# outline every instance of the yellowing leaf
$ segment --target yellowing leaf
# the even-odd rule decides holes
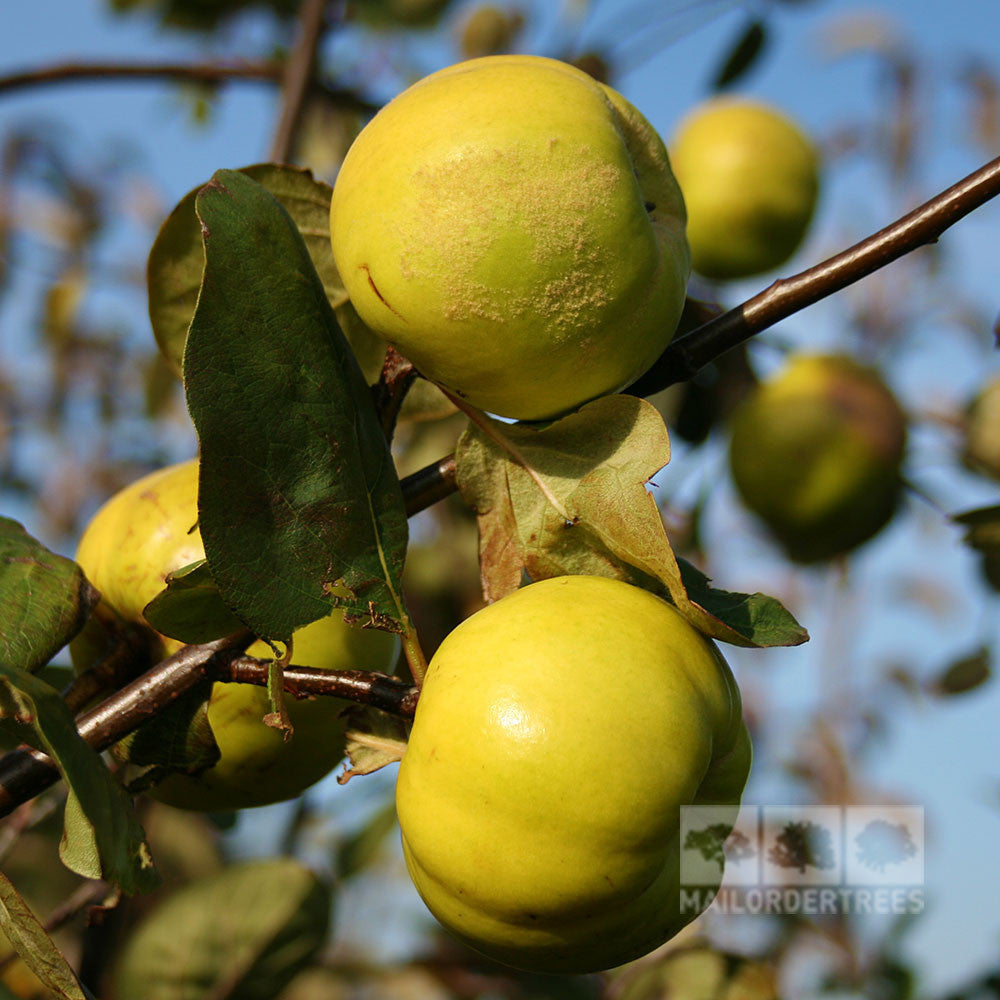
[[[621,579],[668,597],[696,628],[715,638],[742,646],[787,645],[805,642],[807,634],[777,600],[763,595],[739,595],[710,589],[705,578],[688,566],[683,574],[669,543],[657,505],[645,485],[670,461],[669,437],[661,416],[652,405],[639,398],[619,395],[601,398],[540,430],[526,425],[504,425],[485,417],[465,431],[456,453],[458,487],[466,501],[477,513],[480,532],[480,553],[484,597],[492,602],[518,588],[523,570],[534,580],[569,574],[591,574]]]

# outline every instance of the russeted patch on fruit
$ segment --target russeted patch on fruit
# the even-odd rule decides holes
[[[461,63],[422,79],[384,107],[357,137],[340,169],[331,204],[331,236],[336,263],[355,308],[366,323],[413,361],[422,373],[482,409],[517,419],[548,419],[627,385],[650,366],[671,339],[683,306],[689,269],[683,202],[662,141],[642,115],[620,95],[568,64],[538,56],[493,56]]]
[[[906,418],[898,403],[877,372],[847,357],[832,355],[802,355],[793,357],[782,371],[756,388],[733,416],[729,455],[733,480],[746,506],[760,518],[792,559],[805,563],[823,561],[850,551],[873,537],[889,522],[897,506],[902,485],[900,472],[906,440]]]
[[[396,801],[408,870],[425,903],[443,925],[482,954],[523,969],[569,974],[609,968],[642,956],[675,934],[697,914],[680,901],[680,811],[685,805],[717,806],[715,831],[722,839],[735,818],[750,766],[751,749],[736,682],[717,648],[662,599],[622,581],[570,575],[534,583],[470,616],[447,637],[430,662],[397,780]],[[703,898],[711,897],[721,878],[721,866]]]
[[[269,709],[266,689],[251,684],[215,682],[207,699],[194,705],[188,699],[166,711],[118,748],[119,755],[172,770],[186,771],[204,750],[198,729],[208,726],[221,756],[201,773],[171,773],[150,789],[151,796],[177,807],[207,810],[225,810],[264,805],[294,797],[328,773],[344,756],[344,700],[320,697],[310,700],[285,699],[295,735],[286,743],[281,732],[262,722]],[[177,650],[183,644],[156,633],[142,618],[143,608],[164,588],[166,575],[205,557],[197,523],[198,461],[194,460],[154,472],[120,491],[97,512],[80,540],[76,559],[102,595],[102,602],[70,647],[74,668],[79,672],[94,664],[108,647],[116,620],[146,628],[151,663]],[[293,637],[294,663],[324,669],[392,670],[399,642],[390,634],[346,624],[340,611],[298,630]],[[271,648],[259,641],[248,648],[250,655],[272,658]]]

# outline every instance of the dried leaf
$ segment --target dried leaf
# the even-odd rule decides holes
[[[477,512],[484,597],[492,602],[518,588],[523,570],[534,580],[566,574],[591,574],[621,579],[668,597],[698,630],[724,641],[746,646],[799,644],[808,636],[776,600],[759,595],[735,595],[710,589],[705,578],[688,570],[696,595],[689,596],[681,570],[671,549],[658,508],[645,484],[670,460],[669,440],[662,418],[651,404],[635,397],[620,395],[601,398],[540,430],[524,425],[504,425],[484,418],[483,427],[470,426],[461,439],[456,454],[458,486],[467,503]]]
[[[402,759],[408,736],[408,726],[403,720],[367,706],[353,706],[346,711],[348,722],[346,733],[346,745],[349,764],[345,771],[336,778],[340,784],[346,784],[352,777],[371,773]]]

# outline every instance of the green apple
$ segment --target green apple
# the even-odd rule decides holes
[[[114,621],[143,624],[142,609],[164,588],[166,575],[205,556],[197,525],[198,461],[194,460],[154,472],[120,491],[101,508],[86,529],[78,547],[77,560],[103,600],[69,650],[78,672],[92,665],[106,648]],[[269,708],[265,689],[256,685],[215,682],[208,702],[206,715],[221,756],[213,766],[196,775],[171,774],[151,790],[153,797],[178,807],[207,810],[225,810],[268,804],[295,796],[327,774],[344,756],[344,727],[339,717],[347,704],[339,699],[286,700],[295,735],[285,743],[282,733],[263,724]],[[338,611],[299,630],[293,636],[294,662],[318,668],[392,670],[399,642],[389,634],[348,625]],[[176,651],[181,644],[158,634],[147,625],[152,661]],[[274,654],[260,641],[249,648],[249,654],[268,658]]]
[[[408,870],[425,903],[443,925],[482,954],[523,969],[569,974],[608,968],[644,955],[678,932],[696,914],[682,911],[679,895],[680,806],[718,804],[733,822],[750,766],[751,750],[736,683],[717,648],[662,599],[621,581],[569,575],[532,584],[472,615],[448,636],[431,660],[397,781],[396,802]]]
[[[710,278],[726,280],[746,277],[771,270],[786,261],[798,247],[806,233],[816,205],[819,184],[816,149],[795,123],[770,106],[744,99],[716,98],[697,107],[681,124],[671,144],[672,163],[689,212],[687,232],[694,270]]]
[[[649,367],[671,339],[684,302],[690,260],[684,234],[684,206],[662,142],[642,115],[618,94],[565,62],[530,56],[493,56],[457,64],[419,81],[382,109],[353,143],[337,178],[331,204],[331,233],[335,261],[351,299],[364,322],[400,350],[425,375],[480,408],[509,417],[534,420],[552,418],[596,397],[621,389]]]
[[[1000,480],[1000,376],[993,376],[983,387],[970,403],[967,409],[965,426],[964,461],[973,470]]]
[[[835,355],[798,355],[773,378],[757,387],[734,414],[729,456],[734,481],[746,506],[760,517],[794,561],[818,562],[843,554],[873,537],[893,517],[901,487],[900,469],[906,440],[906,416],[878,374],[849,358]]]

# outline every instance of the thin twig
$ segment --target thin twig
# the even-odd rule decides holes
[[[405,718],[413,717],[420,689],[403,680],[373,671],[357,670],[327,670],[292,664],[283,669],[284,691],[299,699],[321,696],[337,697],[372,706],[388,713]],[[245,655],[224,655],[216,658],[212,673],[216,679],[265,686],[267,682],[268,661]]]
[[[457,488],[456,479],[456,463],[454,454],[450,454],[404,478],[401,483],[407,517],[412,516],[455,492]]]
[[[0,95],[23,89],[67,83],[112,83],[118,81],[158,81],[168,80],[213,86],[235,83],[261,83],[269,85],[281,84],[285,74],[285,62],[280,59],[256,62],[220,63],[75,62],[58,63],[0,76]],[[377,112],[380,106],[364,98],[352,90],[335,87],[314,76],[308,85],[339,106],[369,117]]]
[[[253,640],[253,636],[246,632],[200,646],[186,646],[77,719],[77,728],[84,741],[99,751],[106,749],[163,709],[207,676],[212,658],[218,653],[235,648],[241,651]],[[59,772],[53,760],[42,752],[26,747],[21,747],[0,758],[0,817],[7,815],[22,802],[34,796],[58,780]]]
[[[119,741],[204,678],[267,686],[269,661],[244,655],[243,650],[253,637],[245,633],[200,646],[188,646],[157,665],[79,719],[76,727],[86,742],[100,751]],[[358,670],[324,670],[291,664],[283,669],[284,690],[298,699],[320,696],[337,697],[372,706],[402,718],[413,718],[420,690],[400,679],[372,671]],[[59,773],[53,761],[42,752],[22,747],[0,758],[0,816],[6,815],[59,779]]]
[[[77,62],[59,63],[35,69],[20,71],[0,77],[0,94],[30,87],[70,82],[103,82],[126,79],[133,80],[158,80],[169,79],[209,85],[240,81],[274,83],[281,81],[284,71],[283,61],[270,60],[259,62],[219,63],[133,63]]]
[[[998,157],[890,225],[842,252],[792,277],[780,280],[742,304],[671,343],[650,370],[625,391],[632,394],[645,396],[691,378],[703,367],[722,354],[765,329],[923,246],[933,243],[953,224],[1000,193],[1000,161]]]
[[[311,80],[315,74],[316,54],[323,32],[326,0],[302,0],[299,11],[298,34],[294,48],[285,64],[281,113],[271,148],[271,161],[280,163],[290,161],[296,133]]]
[[[788,279],[780,280],[742,304],[684,334],[672,342],[650,369],[625,390],[628,394],[645,397],[692,378],[702,367],[756,334],[914,250],[937,240],[953,224],[1000,193],[1000,158],[997,158],[882,230],[837,255]],[[408,515],[413,515],[456,491],[454,456],[449,456],[408,476],[403,482]]]

